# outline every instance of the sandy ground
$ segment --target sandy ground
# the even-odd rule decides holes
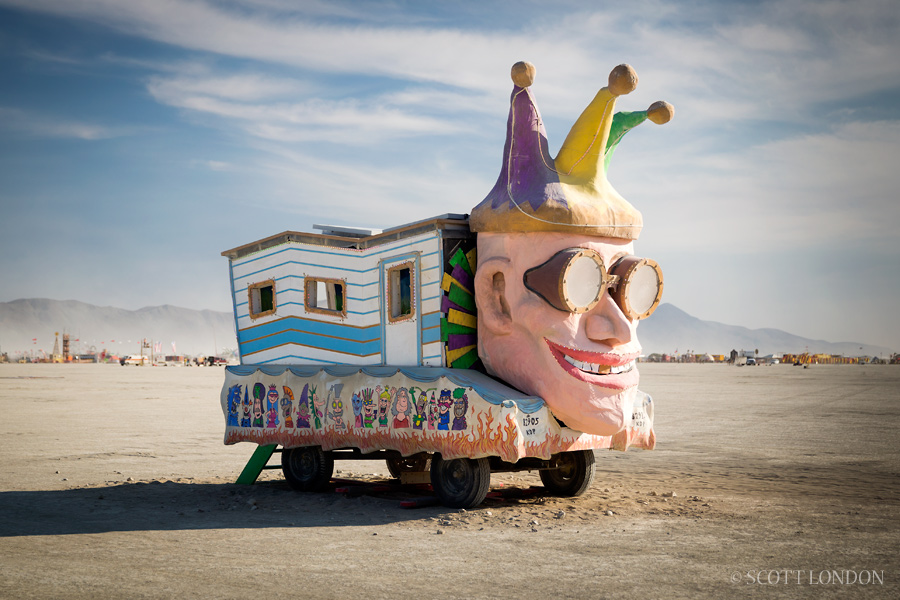
[[[94,365],[0,365],[0,460],[0,598],[133,598],[285,596],[319,598],[716,598],[754,596],[899,598],[900,589],[900,366],[743,367],[647,364],[642,366],[642,388],[655,397],[658,446],[655,451],[599,452],[597,481],[587,495],[573,500],[542,496],[536,473],[494,474],[491,487],[502,494],[467,512],[434,506],[407,510],[399,506],[409,490],[354,487],[355,493],[297,494],[288,488],[277,469],[266,471],[257,486],[239,486],[233,483],[255,446],[222,444],[224,421],[217,399],[224,375],[219,368],[147,368]],[[381,461],[337,462],[338,478],[385,483],[389,474]]]

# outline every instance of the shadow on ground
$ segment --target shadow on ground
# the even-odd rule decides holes
[[[250,487],[231,483],[188,483],[168,481],[120,484],[108,487],[47,491],[0,492],[0,537],[47,535],[86,534],[125,531],[330,526],[336,527],[387,524],[425,518],[447,512],[441,505],[409,510],[400,507],[401,499],[424,496],[407,491],[398,486],[379,496],[334,493],[333,489],[320,493],[297,493],[282,481],[261,482]]]

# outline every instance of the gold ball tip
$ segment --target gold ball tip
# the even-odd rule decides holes
[[[656,124],[664,124],[670,121],[674,115],[674,108],[670,103],[663,101],[656,101],[648,109],[647,113],[649,120]]]
[[[619,96],[627,94],[636,89],[638,81],[638,77],[635,71],[630,65],[624,64],[620,64],[611,71],[608,81],[608,90],[615,96]]]
[[[532,85],[535,77],[536,70],[534,65],[528,62],[523,61],[519,61],[512,66],[511,71],[511,78],[515,85],[525,88]]]

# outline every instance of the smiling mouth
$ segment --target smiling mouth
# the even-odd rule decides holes
[[[578,360],[563,353],[563,357],[567,362],[583,372],[598,375],[617,374],[626,373],[632,370],[635,365],[634,361],[630,361],[623,365],[613,365],[594,363],[590,363]]]
[[[590,384],[615,389],[623,390],[638,385],[638,372],[636,368],[636,354],[600,353],[573,349],[553,343],[545,338],[551,353],[559,364],[570,376]]]

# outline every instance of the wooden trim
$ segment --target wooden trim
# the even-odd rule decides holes
[[[378,337],[366,340],[357,340],[333,335],[314,333],[292,328],[288,328],[269,334],[253,338],[242,340],[241,343],[247,343],[254,342],[285,333],[293,332],[299,334],[310,335],[325,338],[344,341],[352,343],[365,344],[380,340],[382,338]]]
[[[304,308],[306,312],[341,318],[345,319],[347,315],[347,285],[345,280],[339,279],[317,277],[304,274]],[[311,306],[310,301],[310,283],[314,284],[318,282],[337,285],[341,286],[343,302],[341,310],[336,310],[327,309]]]
[[[318,351],[357,357],[362,358],[367,358],[373,356],[379,355],[380,351],[374,353],[363,355],[346,352],[338,350],[327,349],[291,341],[248,353],[243,356],[250,356],[256,354],[291,345],[313,349]],[[357,365],[361,367],[370,366],[377,366],[379,363],[366,363]],[[323,361],[329,361],[325,358],[322,358]],[[335,363],[339,365],[343,363]]]
[[[379,327],[379,323],[374,323],[371,325],[354,325],[347,323],[342,323],[336,324],[330,321],[326,321],[319,319],[308,318],[297,315],[289,315],[287,316],[278,318],[263,324],[252,325],[236,330],[239,332],[247,332],[257,327],[274,324],[280,321],[293,318],[318,323],[322,323],[339,325],[341,327],[349,327],[357,329],[367,329]]]
[[[415,291],[416,271],[414,261],[407,261],[388,268],[386,279],[386,288],[385,293],[387,297],[387,316],[390,323],[396,323],[414,319],[416,312],[416,289]],[[409,313],[394,317],[393,313],[392,276],[394,272],[403,270],[407,268],[410,272],[409,284],[410,290],[410,302]]]
[[[277,309],[277,298],[275,286],[275,282],[272,278],[264,281],[251,284],[248,284],[248,312],[251,320],[254,320],[275,314]],[[258,290],[265,287],[272,287],[272,309],[267,311],[254,312],[253,291]]]
[[[221,255],[234,260],[255,252],[260,251],[282,244],[291,242],[306,243],[321,246],[362,250],[389,242],[398,239],[411,236],[419,231],[424,232],[431,230],[456,230],[465,231],[467,235],[471,235],[467,219],[445,219],[435,218],[426,221],[414,223],[393,229],[374,235],[360,238],[291,231],[287,231],[224,251]]]

